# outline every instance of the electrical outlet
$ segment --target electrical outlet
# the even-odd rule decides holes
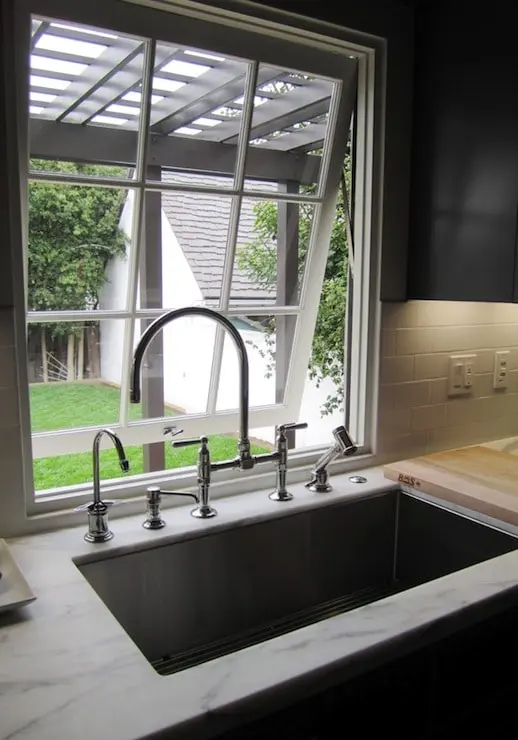
[[[448,395],[450,396],[467,395],[471,393],[473,384],[474,362],[476,355],[471,354],[467,355],[454,355],[450,356]]]
[[[509,351],[507,350],[495,351],[494,362],[494,368],[493,385],[494,389],[500,389],[507,388],[508,380],[508,371]]]

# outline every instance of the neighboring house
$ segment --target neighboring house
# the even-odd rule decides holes
[[[161,202],[162,273],[162,306],[164,310],[189,305],[216,305],[220,295],[231,200],[209,193],[163,192]],[[189,413],[196,413],[205,411],[210,377],[215,324],[199,317],[187,317],[164,327],[163,335],[164,393],[166,402]],[[275,377],[267,377],[266,337],[259,323],[244,316],[236,322],[248,349],[250,373],[250,405],[272,405],[275,401]],[[320,407],[329,393],[333,391],[333,383],[323,384],[319,390],[308,378],[300,418],[309,424],[308,430],[297,433],[300,444],[311,445],[330,440],[331,428],[342,421],[341,415],[320,419]],[[118,319],[101,320],[101,377],[108,382],[120,384],[123,334],[123,324]],[[231,340],[225,338],[217,406],[218,411],[237,407],[239,379],[237,357]],[[121,308],[128,280],[128,259],[116,258],[107,266],[107,282],[101,295],[100,308]],[[275,293],[260,287],[235,265],[230,294],[230,304],[248,303],[275,304]],[[253,202],[244,198],[242,204],[237,243],[238,247],[252,241],[255,219]],[[201,185],[220,184],[223,179],[188,173],[174,176],[174,181]],[[134,195],[130,192],[121,217],[121,228],[130,235]],[[273,442],[273,429],[252,430],[251,435]],[[275,192],[275,185],[263,183],[260,188]],[[145,328],[136,324],[135,342]]]

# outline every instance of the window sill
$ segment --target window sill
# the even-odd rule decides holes
[[[145,513],[145,493],[148,486],[155,485],[184,492],[196,490],[196,470],[191,467],[171,476],[171,471],[135,476],[133,480],[117,479],[108,484],[101,484],[102,497],[107,500],[120,499],[123,503],[110,511],[110,520]],[[47,493],[36,497],[28,512],[23,534],[76,526],[85,521],[85,513],[74,511],[77,506],[91,500],[91,484],[63,489],[58,493]],[[275,465],[269,462],[256,467],[250,474],[239,471],[224,471],[216,474],[211,485],[211,500],[215,500],[275,487]],[[288,486],[306,482],[312,467],[324,450],[313,450],[292,454],[288,476]],[[328,466],[331,476],[375,465],[375,456],[367,450],[361,450],[355,456],[336,460]],[[164,510],[185,505],[185,498],[172,496],[164,498],[162,506]]]

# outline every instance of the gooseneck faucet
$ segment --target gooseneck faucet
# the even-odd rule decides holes
[[[106,428],[99,431],[94,437],[92,457],[93,459],[93,504],[102,504],[100,490],[100,443],[104,435],[107,435],[111,440],[117,452],[119,460],[119,464],[123,473],[129,471],[129,465],[123,445],[117,434],[110,429]]]
[[[222,326],[232,339],[238,354],[240,370],[239,396],[240,402],[240,432],[238,446],[238,458],[231,464],[243,470],[253,469],[255,459],[251,456],[248,425],[249,399],[249,371],[247,351],[243,340],[239,332],[227,318],[214,310],[205,307],[192,306],[170,310],[152,322],[143,333],[135,349],[131,373],[130,388],[130,403],[139,403],[141,398],[141,367],[144,355],[153,337],[168,324],[179,318],[187,316],[199,316],[210,319]],[[223,463],[220,468],[229,467],[229,463]],[[218,467],[218,463],[212,463],[213,469]]]
[[[93,502],[77,507],[76,511],[88,511],[88,530],[84,537],[87,542],[105,542],[113,538],[113,533],[108,526],[108,508],[116,502],[106,501],[101,500],[100,481],[100,444],[104,434],[110,438],[117,451],[121,472],[127,472],[130,468],[123,445],[117,434],[106,427],[95,434],[92,451],[93,473]]]

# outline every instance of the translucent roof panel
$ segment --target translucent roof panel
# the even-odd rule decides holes
[[[38,118],[70,123],[93,123],[96,116],[104,114],[106,108],[117,98],[120,86],[141,82],[143,68],[142,57],[138,52],[143,49],[144,40],[78,24],[63,23],[34,18],[32,25],[32,35],[30,91],[31,97],[43,109],[37,113]],[[105,116],[118,126],[135,126],[135,117],[131,112],[119,113]],[[55,96],[46,100],[35,95],[50,94],[51,90]]]

